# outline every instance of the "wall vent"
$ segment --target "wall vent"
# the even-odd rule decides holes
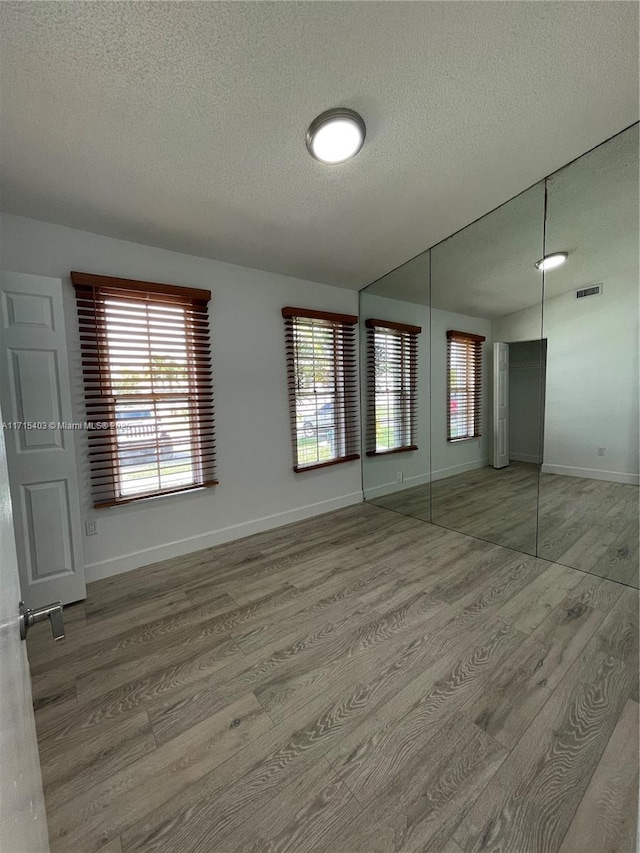
[[[578,299],[602,294],[603,285],[601,283],[592,285],[576,290],[576,298]]]

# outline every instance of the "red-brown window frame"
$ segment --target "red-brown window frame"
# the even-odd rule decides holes
[[[367,449],[366,453],[367,457],[379,456],[418,450],[416,431],[417,427],[418,353],[418,336],[423,329],[419,326],[372,318],[364,321],[367,332],[367,420],[366,437]],[[376,450],[377,441],[376,428],[376,371],[377,365],[375,341],[376,328],[396,337],[398,341],[398,356],[400,360],[398,367],[400,374],[400,392],[402,399],[403,434],[410,436],[407,443],[385,450]]]
[[[88,429],[88,441],[91,483],[95,508],[112,507],[150,498],[218,485],[215,475],[215,439],[208,304],[212,296],[209,290],[97,275],[73,271],[70,275],[76,293],[87,421],[91,424],[107,423],[108,429]],[[186,368],[188,391],[190,461],[197,474],[192,482],[172,488],[154,489],[132,495],[123,495],[120,488],[121,465],[116,437],[116,407],[118,400],[135,402],[136,397],[167,399],[172,395],[152,391],[137,395],[123,395],[115,392],[109,365],[109,342],[107,336],[106,301],[119,300],[143,304],[152,303],[157,306],[180,307],[184,309],[184,332],[188,355]]]
[[[281,310],[285,323],[285,341],[291,438],[295,473],[310,471],[360,459],[359,449],[357,351],[356,327],[359,317],[352,315],[286,306]],[[339,420],[340,435],[336,437],[336,444],[340,449],[339,456],[330,460],[308,464],[301,464],[298,459],[297,386],[297,370],[295,340],[295,329],[298,322],[304,325],[316,324],[333,338],[334,354],[334,375],[341,378],[334,388],[335,402],[335,415]]]
[[[452,443],[481,437],[482,397],[482,378],[483,342],[487,339],[483,336],[457,330],[447,330],[447,441]],[[465,346],[466,357],[465,376],[466,380],[463,387],[466,398],[466,416],[467,423],[473,419],[473,432],[458,436],[452,436],[451,395],[456,390],[452,388],[452,354],[454,344],[461,344]],[[469,375],[473,375],[473,384],[468,381]]]

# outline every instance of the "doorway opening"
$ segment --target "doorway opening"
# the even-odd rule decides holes
[[[504,469],[513,462],[524,463],[535,467],[536,473],[543,462],[543,445],[546,385],[547,339],[535,339],[522,341],[494,343],[494,370],[493,379],[494,417],[493,432],[494,436],[492,465],[494,469]]]

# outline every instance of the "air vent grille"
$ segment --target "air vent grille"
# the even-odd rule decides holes
[[[578,299],[593,296],[600,295],[602,292],[602,283],[596,284],[580,289],[576,290],[576,298]]]

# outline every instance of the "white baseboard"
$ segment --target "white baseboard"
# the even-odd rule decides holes
[[[488,458],[482,459],[434,470],[432,473],[432,481],[443,479],[473,470],[486,467],[490,464]]]
[[[90,582],[123,573],[152,564],[184,555],[312,517],[360,503],[363,499],[363,493],[359,491],[332,499],[311,504],[291,510],[273,514],[249,521],[149,548],[133,552],[114,558],[89,564],[85,568],[86,582]]]
[[[536,464],[540,464],[540,456],[535,454],[523,454],[515,452],[509,451],[509,459],[512,461],[517,461],[531,463]]]
[[[395,481],[368,489],[364,489],[364,499],[369,500],[384,496],[396,492],[424,484],[428,483],[430,478],[428,473],[405,478],[401,483]]]
[[[603,471],[595,469],[561,466],[553,464],[543,464],[541,469],[542,473],[569,476],[590,479],[594,479],[633,485],[640,485],[640,475],[622,472],[608,471]]]
[[[370,500],[410,488],[428,483],[432,480],[439,480],[472,470],[489,466],[489,459],[482,459],[456,465],[436,470],[432,472],[431,477],[428,473],[406,478],[402,483],[392,482],[368,489],[364,490],[364,500]]]

